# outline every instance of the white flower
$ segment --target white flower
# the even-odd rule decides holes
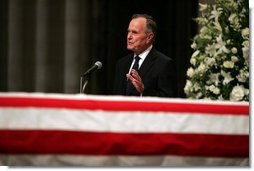
[[[195,75],[195,72],[193,68],[191,66],[187,71],[187,75],[190,79],[191,78]]]
[[[196,82],[193,86],[194,91],[196,91],[196,92],[200,90],[201,90],[201,89],[200,85]]]
[[[210,67],[216,64],[216,62],[215,58],[212,58],[209,57],[205,58],[205,65]]]
[[[218,19],[221,14],[223,9],[221,8],[216,9],[216,7],[217,6],[213,5],[213,11],[212,9],[210,19],[215,18],[215,20],[219,20]]]
[[[202,11],[206,10],[208,6],[209,5],[205,4],[199,3],[199,8],[200,6],[199,10]]]
[[[223,83],[223,85],[227,84],[231,81],[235,79],[232,78],[230,73],[227,73],[222,70],[221,73],[221,74],[224,78]]]
[[[215,87],[212,92],[217,95],[220,94],[220,89],[216,87]]]
[[[223,46],[218,50],[221,52],[223,52],[227,54],[228,53],[230,53],[230,50],[228,49],[224,46]]]
[[[242,37],[245,39],[249,40],[249,28],[246,28],[242,30],[241,33]]]
[[[200,92],[199,91],[196,95],[196,99],[198,99],[202,97],[202,93]]]
[[[205,83],[210,84],[215,84],[217,87],[219,83],[219,79],[220,73],[214,73],[209,75],[209,80]]]
[[[200,37],[204,38],[202,39],[207,39],[211,40],[212,38],[210,34],[209,33],[209,29],[205,26],[201,28],[200,31]]]
[[[230,61],[224,61],[223,64],[224,67],[227,68],[233,68],[234,66],[234,62]]]
[[[236,85],[238,86],[235,86],[232,90],[230,94],[230,100],[234,101],[238,101],[242,100],[245,94],[245,88],[241,85],[242,86]]]
[[[192,54],[191,58],[193,58],[197,56],[199,56],[197,55],[201,52],[198,50],[197,50]]]
[[[228,19],[231,23],[233,23],[235,18],[238,16],[234,13],[230,15]]]
[[[225,27],[225,32],[228,33],[229,33],[229,27],[227,27],[229,26]]]
[[[249,41],[245,41],[241,44],[243,45],[242,52],[243,52],[243,56],[247,61],[249,58]]]
[[[201,35],[202,34],[206,34],[208,30],[209,29],[205,26],[203,26],[200,30]]]
[[[202,62],[201,62],[197,69],[197,71],[199,74],[203,74],[206,70],[207,69],[204,63]]]
[[[242,50],[243,54],[243,56],[247,61],[249,57],[249,47],[243,47]]]
[[[197,50],[192,54],[190,61],[191,64],[195,66],[196,64],[196,58],[199,54],[200,52],[201,51]]]
[[[247,81],[249,77],[249,72],[248,71],[240,70],[240,73],[235,77],[239,80],[238,81],[243,83]]]
[[[205,53],[211,56],[213,56],[216,52],[216,48],[215,44],[209,45],[211,44],[207,45]]]
[[[222,54],[224,51],[224,53],[228,53],[231,51],[229,50],[225,47],[226,43],[224,40],[223,42],[222,35],[221,33],[216,39],[217,44],[216,42],[215,47],[216,49],[220,49],[218,51],[219,54]]]
[[[238,61],[238,57],[236,56],[232,56],[231,59],[232,63],[233,61],[234,63]]]
[[[214,28],[221,32],[222,32],[222,29],[220,24],[217,19],[212,23],[214,24]]]
[[[237,48],[233,47],[231,50],[232,53],[235,54],[237,53]]]
[[[195,58],[191,58],[190,61],[190,62],[194,67],[196,64],[196,59]]]
[[[223,96],[221,94],[218,98],[218,100],[224,100]]]
[[[247,89],[245,88],[244,92],[246,96],[249,96],[249,89]]]
[[[184,92],[187,94],[189,94],[190,93],[193,86],[192,82],[188,80],[187,79],[186,84],[184,88]]]
[[[225,46],[226,44],[222,39],[222,34],[221,34],[217,37],[216,38],[216,43],[217,41],[216,48],[217,49],[218,49],[222,46]]]
[[[232,13],[229,17],[229,19],[228,19],[230,23],[230,24],[233,28],[234,30],[239,31],[240,27],[241,27],[239,23],[239,18],[238,18],[236,13]]]
[[[197,47],[197,45],[195,41],[191,44],[191,48],[194,49],[198,48]]]
[[[233,1],[228,1],[225,5],[229,8],[237,9],[238,8],[238,4]]]
[[[220,94],[220,89],[219,88],[214,86],[215,85],[211,85],[210,87],[209,85],[209,90],[216,95]]]
[[[188,79],[184,88],[185,91],[188,98],[201,99],[199,98],[208,99],[212,99],[242,101],[244,100],[249,101],[249,70],[250,46],[249,37],[250,33],[249,26],[249,10],[248,3],[244,2],[247,0],[215,0],[213,4],[199,4],[201,16],[195,20],[199,25],[200,29],[199,33],[194,37],[191,46],[195,51],[192,55],[190,60],[191,66],[186,73]]]
[[[205,25],[209,23],[208,19],[203,17],[199,17],[195,20],[199,23],[197,24]]]

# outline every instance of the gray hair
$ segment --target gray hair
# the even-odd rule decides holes
[[[146,32],[153,32],[155,37],[157,33],[157,25],[152,16],[145,14],[134,14],[133,16],[132,14],[132,19],[138,18],[142,17],[140,18],[145,18],[146,20]]]

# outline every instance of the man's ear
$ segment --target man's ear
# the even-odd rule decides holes
[[[149,41],[153,40],[154,37],[154,33],[153,32],[149,32],[147,38]]]

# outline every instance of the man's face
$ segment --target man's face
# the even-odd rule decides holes
[[[132,19],[130,23],[129,23],[127,39],[127,48],[135,53],[140,54],[150,46],[151,40],[149,34],[145,32],[146,30],[146,19],[144,18],[134,18],[136,19]]]

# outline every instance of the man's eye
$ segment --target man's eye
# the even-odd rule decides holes
[[[137,31],[131,30],[127,30],[128,33],[137,34]]]
[[[133,34],[137,34],[137,31],[129,31]]]

